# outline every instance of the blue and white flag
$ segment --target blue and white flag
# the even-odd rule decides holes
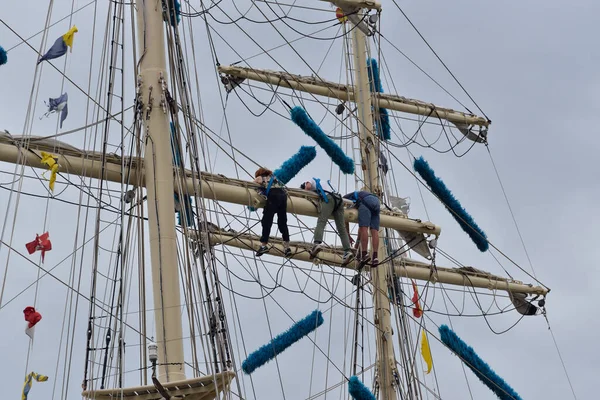
[[[62,128],[63,123],[66,118],[68,114],[68,105],[67,107],[68,96],[66,92],[57,98],[49,98],[48,103],[45,103],[49,110],[43,115],[46,117],[53,113],[57,112],[61,112],[60,123],[60,128]]]

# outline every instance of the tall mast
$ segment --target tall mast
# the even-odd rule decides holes
[[[167,81],[163,15],[160,1],[136,0],[138,36],[138,42],[140,53],[138,86],[139,98],[143,106],[142,117],[144,131],[141,135],[145,143],[145,175],[146,181],[153,289],[156,330],[156,343],[158,347],[158,379],[162,382],[185,380],[182,332],[181,304],[174,211],[174,191],[171,141],[168,116],[160,103],[164,96],[163,90]]]
[[[355,91],[357,108],[363,176],[367,189],[380,197],[382,191],[378,181],[378,158],[379,146],[373,132],[372,98],[367,67],[367,44],[365,34],[359,29],[353,29],[353,51],[355,75]],[[387,400],[396,400],[395,379],[396,364],[392,338],[390,302],[387,293],[386,277],[389,263],[385,263],[376,268],[371,268],[372,281],[375,286],[373,290],[377,352],[377,376],[380,392],[380,398]],[[379,259],[386,259],[386,249],[381,239],[378,251]]]

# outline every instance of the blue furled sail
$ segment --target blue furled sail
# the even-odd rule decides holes
[[[177,141],[175,126],[173,122],[170,122],[171,144],[173,162],[175,166],[181,166],[181,149],[179,143],[178,139]]]
[[[297,125],[309,136],[317,142],[321,148],[323,148],[335,164],[339,166],[341,171],[346,174],[354,174],[354,162],[351,157],[346,156],[342,149],[322,131],[320,127],[310,118],[302,107],[297,106],[291,109],[291,120]]]
[[[181,20],[181,6],[179,0],[163,0],[163,11],[166,13],[169,9],[170,22],[173,27],[177,26]]]
[[[279,169],[275,170],[273,174],[277,177],[277,179],[281,184],[285,185],[301,171],[302,169],[316,158],[316,148],[313,146],[302,146],[299,151],[281,165]]]
[[[391,139],[391,130],[389,114],[388,110],[384,108],[379,108],[381,127],[380,131],[378,128],[378,131],[381,138],[386,141]]]
[[[367,61],[367,66],[370,84],[371,91],[374,92],[383,93],[383,87],[380,78],[379,69],[377,61],[370,57]]]
[[[349,393],[354,400],[376,400],[376,398],[368,388],[361,382],[357,376],[352,376],[349,380],[348,387]]]
[[[2,65],[6,64],[8,60],[7,52],[1,45],[0,48],[0,65]]]
[[[308,316],[294,324],[291,328],[274,338],[268,343],[264,345],[249,355],[247,359],[242,364],[242,368],[245,373],[250,374],[258,368],[274,358],[279,354],[311,332],[317,329],[324,321],[321,311],[315,310]]]
[[[180,226],[184,226],[191,227],[193,224],[193,218],[194,214],[192,208],[191,196],[186,195],[182,196],[182,199],[178,193],[174,193],[174,200],[175,210],[177,214],[177,221]]]
[[[175,206],[175,210],[177,214],[177,221],[180,226],[187,226],[189,227],[193,225],[193,214],[191,198],[189,195],[180,196],[178,193],[174,193]],[[181,166],[181,149],[177,139],[174,125],[172,121],[170,124],[171,138],[171,144],[173,163],[176,166]],[[185,224],[184,221],[184,216],[185,218]]]
[[[490,366],[477,355],[473,348],[469,346],[463,341],[446,325],[442,325],[439,329],[440,337],[443,343],[459,356],[468,367],[474,372],[477,377],[497,395],[500,400],[522,400],[520,396],[500,377],[492,370]]]
[[[467,213],[458,200],[454,196],[441,179],[437,177],[426,161],[421,157],[414,160],[414,168],[425,181],[432,191],[443,203],[461,227],[470,237],[480,251],[484,252],[488,250],[489,246],[486,235],[480,227],[475,222],[469,213]]]
[[[384,93],[383,88],[380,78],[378,63],[375,59],[371,58],[367,61],[367,67],[370,83],[370,87],[372,92]],[[386,140],[391,140],[391,128],[389,118],[389,113],[387,109],[383,108],[379,108],[379,120],[381,121],[376,121],[376,128],[381,139]]]

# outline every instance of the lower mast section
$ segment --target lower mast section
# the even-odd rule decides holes
[[[163,109],[161,102],[164,97],[163,89],[167,80],[166,67],[163,13],[160,1],[137,0],[137,23],[140,54],[138,86],[138,99],[143,107],[141,113],[144,131],[141,135],[145,143],[145,165],[152,272],[154,305],[156,326],[156,343],[158,347],[158,380],[165,383],[185,380],[181,309],[180,283],[178,265],[175,221],[173,216],[174,200],[173,166],[168,115]]]

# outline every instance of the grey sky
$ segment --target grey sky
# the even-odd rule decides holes
[[[598,350],[595,295],[600,287],[597,263],[600,253],[593,238],[599,219],[600,182],[595,164],[600,145],[594,120],[600,109],[597,94],[600,88],[600,51],[597,47],[599,4],[593,1],[496,3],[460,0],[449,2],[404,2],[400,5],[493,122],[489,135],[489,146],[522,233],[538,279],[552,289],[547,301],[548,316],[579,399],[593,398]],[[543,316],[523,319],[515,328],[502,335],[493,334],[483,318],[451,318],[455,332],[468,343],[525,399],[564,399],[573,397]],[[531,271],[485,147],[479,145],[462,158],[411,145],[413,155],[423,155],[483,229],[493,243],[527,271]],[[275,168],[303,145],[310,142],[294,124],[268,111],[260,118],[253,117],[235,95],[229,96],[227,108],[228,125],[234,145],[262,165]],[[38,287],[37,307],[43,314],[28,369],[51,376],[50,383],[34,383],[30,399],[61,398],[63,362],[72,356],[58,347],[61,336],[73,333],[62,326],[67,289],[47,276]],[[504,272],[489,254],[480,254],[457,224],[432,195],[424,190],[425,211],[415,181],[397,161],[392,162],[400,195],[412,197],[411,218],[430,219],[444,229],[438,245],[465,264],[504,276]],[[41,231],[46,208],[54,248],[45,258],[49,269],[73,251],[77,217],[77,206],[22,195],[12,245],[19,251]],[[37,55],[24,44],[9,53],[9,64],[0,67],[0,128],[19,135],[23,129]],[[25,370],[28,339],[23,332],[22,308],[33,303],[35,286],[0,310],[3,335],[1,381],[10,397],[19,395]],[[382,33],[470,108],[477,111],[389,0],[383,0]],[[398,94],[460,109],[461,107],[385,42],[382,51]],[[202,110],[208,127],[227,138],[215,75],[202,18],[193,18],[197,66],[202,92]],[[314,345],[306,339],[277,358],[287,400],[308,398]],[[457,358],[430,335],[430,342],[442,399],[469,399],[465,378]],[[325,315],[326,324],[319,329],[316,340],[321,349],[331,348],[331,359],[338,365],[349,364],[349,346],[344,356],[344,340],[351,340],[350,309],[344,313],[339,305]],[[79,30],[67,64],[67,75],[83,88],[87,88],[93,9],[91,5],[73,19]],[[25,0],[2,7],[0,18],[26,38],[43,28],[47,5],[37,0]],[[237,299],[247,352],[263,344],[270,336],[262,301]],[[83,372],[88,303],[82,299],[77,313],[68,400],[78,398]],[[31,131],[36,135],[54,134],[56,118],[38,120],[44,111],[43,100],[60,95],[60,75],[45,65]],[[36,278],[36,266],[12,252],[4,302],[12,298]],[[282,399],[275,362],[255,372],[253,381],[258,399]],[[272,296],[296,321],[318,306],[312,299],[280,289]],[[262,51],[238,27],[208,21],[245,58]],[[320,66],[331,42],[305,39],[293,45],[314,70]],[[85,125],[85,96],[67,82],[70,114],[63,131]],[[283,44],[283,40],[270,24],[257,25],[244,21],[239,24],[265,49]],[[287,71],[310,76],[311,71],[288,46],[270,53]],[[346,82],[340,73],[341,43],[339,39],[318,73],[325,79]],[[271,298],[266,300],[272,335],[286,329],[292,321]],[[290,184],[299,185],[304,175],[330,178],[330,162],[321,150],[315,162]],[[106,10],[100,5],[92,83],[94,95]],[[216,172],[235,176],[233,162],[212,147],[211,156]],[[324,389],[326,362],[317,350],[312,395]],[[327,131],[334,128],[333,118],[320,106],[306,101],[309,112]],[[240,60],[220,38],[213,34],[216,51],[222,65]],[[92,247],[87,249],[82,264],[81,293],[89,293]],[[493,399],[493,395],[467,370],[473,399]],[[519,319],[513,312],[486,320],[497,331],[503,331]],[[287,288],[299,288],[294,272],[304,288],[307,275],[285,267],[282,280]],[[330,19],[333,13],[292,10],[292,16],[318,21]],[[248,296],[261,296],[259,286],[234,280],[235,290]],[[273,60],[263,54],[249,61],[254,68],[281,69]],[[0,45],[8,49],[20,41],[0,23]],[[13,165],[2,164],[0,180],[4,189],[10,186]],[[66,20],[49,30],[49,44],[70,28]],[[532,280],[503,258],[502,264],[514,278],[528,282]],[[310,280],[305,292],[314,298],[327,299],[323,289]],[[55,5],[52,21],[69,14],[70,1]],[[44,185],[27,179],[22,190],[44,195]],[[244,279],[251,278],[235,258],[228,257],[229,266]],[[2,206],[0,220],[10,216],[4,241],[10,241],[13,213]],[[279,266],[259,267],[264,285],[273,286],[265,271],[275,275]],[[55,270],[60,279],[69,280],[71,258]],[[107,230],[100,238],[106,248],[114,248],[114,230]],[[79,190],[70,188],[59,197],[79,204]],[[240,98],[256,113],[264,108],[241,91]],[[330,364],[328,387],[340,381],[342,375]],[[439,289],[429,307],[445,313]],[[353,286],[343,283],[335,289],[339,297],[349,296]],[[85,141],[76,133],[63,140],[81,148]],[[323,27],[289,22],[306,34]],[[432,312],[427,314],[435,324],[449,323],[445,316]],[[129,69],[126,107],[132,103],[132,73]],[[411,165],[405,149],[392,149],[404,164]],[[472,296],[465,296],[466,313],[477,311]],[[388,71],[382,72],[385,92],[393,92]],[[279,22],[276,26],[289,39],[299,37]],[[96,212],[91,210],[86,238],[91,238]],[[296,3],[326,9],[327,3],[303,0]],[[313,270],[310,277],[331,281],[332,275]],[[0,270],[4,271],[8,249],[0,249]],[[413,134],[416,124],[400,121],[407,134]],[[132,350],[126,369],[135,369],[137,358]],[[102,252],[103,271],[107,272],[111,255]],[[249,400],[254,398],[248,377],[243,378]],[[261,100],[270,101],[271,92],[254,91]],[[8,190],[0,190],[0,204],[8,204]],[[251,172],[256,167],[242,157],[238,161]],[[453,292],[450,296],[461,308],[462,294]],[[241,11],[248,10],[249,1],[235,1]],[[239,322],[228,307],[230,327]],[[425,379],[429,387],[437,388],[432,374]],[[366,374],[365,383],[372,387],[372,369]],[[223,5],[234,18],[238,15],[230,4]],[[273,109],[284,114],[286,109],[277,101]],[[337,29],[328,29],[321,37],[332,37]],[[137,300],[130,300],[130,312],[137,310]],[[435,325],[426,318],[427,328],[435,333]],[[248,17],[264,19],[255,9]],[[66,187],[59,177],[56,193]],[[227,18],[215,9],[214,16],[223,21]],[[372,328],[370,334],[372,363],[374,344]],[[117,215],[106,213],[102,217],[108,221]],[[484,308],[494,300],[485,295]],[[30,42],[37,49],[40,35]],[[113,126],[112,139],[121,134]],[[126,378],[136,380],[137,371]],[[81,216],[80,236],[85,224]],[[439,265],[450,265],[441,257]],[[329,303],[318,307],[329,311]],[[75,9],[88,2],[78,1]]]

